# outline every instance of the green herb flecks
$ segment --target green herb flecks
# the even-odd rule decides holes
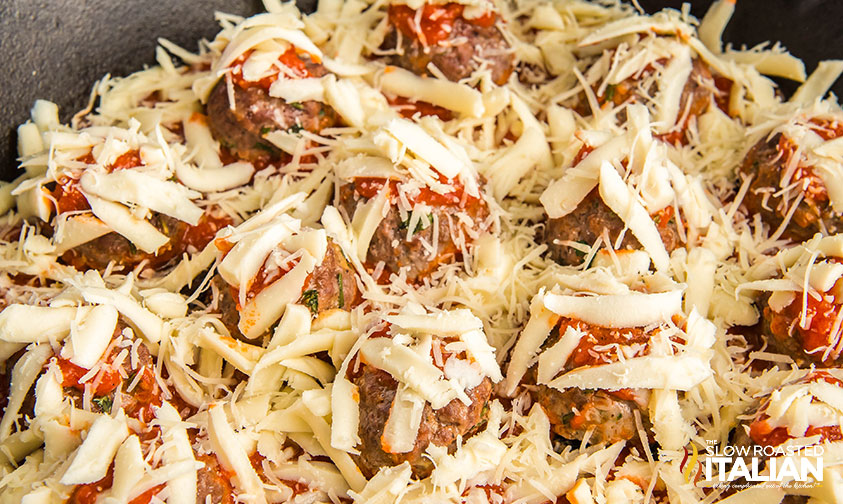
[[[413,234],[416,234],[426,229],[433,224],[433,214],[427,214],[418,220],[414,230],[413,229]],[[399,229],[404,231],[408,229],[411,217],[409,217],[400,223]]]
[[[605,91],[605,101],[608,102],[612,101],[615,93],[616,87],[615,85],[608,85]]]
[[[344,296],[343,278],[342,273],[337,273],[338,293],[338,307],[343,308],[345,303]]]
[[[113,402],[112,398],[107,396],[102,396],[98,397],[93,397],[92,402],[98,406],[100,410],[107,414],[110,414]]]
[[[257,142],[254,144],[254,148],[263,150],[272,153],[274,152],[274,149],[270,146],[262,142]]]
[[[306,291],[302,294],[301,301],[302,304],[309,308],[309,309],[313,315],[317,314],[319,308],[318,299],[318,293],[316,289],[311,289]]]
[[[298,102],[293,102],[288,104],[293,108],[297,110],[304,110],[304,107],[302,103]]]
[[[293,134],[297,134],[303,130],[304,128],[299,124],[298,123],[291,125],[287,130],[287,132]]]
[[[265,126],[261,128],[260,131],[261,136],[263,136],[271,132],[274,128],[270,126]]]

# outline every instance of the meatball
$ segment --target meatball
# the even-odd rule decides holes
[[[590,443],[612,443],[623,440],[638,440],[638,431],[633,411],[639,410],[645,430],[649,431],[648,407],[649,391],[636,389],[604,390],[587,390],[572,388],[562,391],[546,385],[537,385],[537,366],[533,365],[524,378],[535,402],[541,405],[547,415],[554,433],[568,440],[582,440],[586,432],[591,430]],[[650,335],[640,328],[611,329],[598,327],[563,317],[553,330],[541,350],[555,345],[567,328],[572,327],[588,333],[574,350],[559,375],[582,366],[597,365],[615,360],[613,345],[643,345],[649,341]]]
[[[796,193],[801,191],[802,198],[793,213],[789,223],[783,232],[782,237],[798,242],[808,240],[816,233],[833,234],[843,231],[843,216],[832,209],[823,181],[807,166],[798,165],[789,182],[782,181],[795,149],[793,143],[782,134],[777,134],[768,140],[762,139],[749,151],[740,168],[740,172],[743,177],[751,177],[749,188],[742,202],[742,206],[749,215],[759,214],[763,222],[769,226],[771,233],[778,229],[785,219],[796,197]],[[783,190],[783,186],[792,186],[795,181],[801,181],[800,186],[790,190]]]
[[[21,358],[26,353],[26,349],[21,349],[10,357],[0,365],[0,397],[0,411],[5,413],[11,393],[12,379],[12,374],[15,366]],[[16,424],[12,429],[22,431],[28,429],[29,425],[30,419],[34,417],[35,397],[35,380],[20,407]]]
[[[181,259],[184,253],[200,251],[213,239],[217,231],[233,222],[229,217],[222,215],[216,210],[210,208],[202,217],[196,226],[192,226],[187,223],[165,215],[156,213],[149,219],[150,223],[171,240],[153,254],[138,250],[131,241],[115,232],[110,233],[66,251],[61,257],[61,261],[81,271],[90,269],[103,270],[113,261],[115,273],[130,271],[145,261],[147,268],[156,271],[162,270]]]
[[[206,504],[206,502],[211,502],[217,504],[231,504],[235,503],[234,489],[231,482],[231,478],[227,475],[227,471],[222,468],[216,456],[212,454],[206,454],[204,455],[194,455],[197,461],[204,463],[204,466],[197,471],[196,504]]]
[[[229,89],[225,80],[221,80],[210,93],[206,107],[209,126],[214,137],[236,157],[258,164],[279,160],[282,152],[264,138],[268,132],[279,130],[294,132],[305,130],[316,133],[337,123],[337,117],[332,107],[313,100],[293,103],[268,95],[271,83],[246,81],[240,78],[234,80],[232,86],[234,107],[229,100]],[[301,62],[300,74],[304,77],[321,77],[327,74],[325,67],[312,61],[306,54],[298,55],[294,56]]]
[[[822,367],[835,367],[843,364],[843,356],[834,337],[833,330],[835,322],[841,309],[841,305],[833,296],[825,295],[818,299],[811,295],[807,296],[805,324],[802,324],[803,302],[802,293],[798,293],[788,305],[776,311],[769,301],[772,294],[764,294],[760,300],[762,314],[761,321],[761,329],[767,343],[772,351],[790,356],[801,367],[817,366]]]
[[[360,453],[355,459],[363,474],[370,478],[382,467],[398,465],[406,461],[410,463],[414,475],[420,479],[429,476],[433,469],[433,462],[423,454],[430,444],[446,447],[452,452],[456,449],[457,437],[464,439],[478,432],[485,422],[488,412],[487,403],[490,399],[492,386],[489,378],[485,378],[479,385],[465,391],[472,403],[468,406],[456,398],[442,408],[434,410],[429,403],[425,404],[416,441],[412,451],[405,453],[390,453],[384,450],[381,439],[399,383],[387,372],[363,363],[358,374],[350,380],[358,386],[360,415],[358,434],[361,440]]]
[[[680,99],[678,120],[682,120],[682,124],[678,124],[669,132],[656,136],[667,143],[674,144],[685,144],[688,140],[686,132],[690,124],[700,115],[705,113],[712,101],[723,110],[728,110],[730,80],[713,74],[710,68],[700,58],[694,58],[691,72],[682,91]],[[647,103],[649,99],[645,94],[651,96],[657,94],[658,90],[655,85],[644,94],[640,88],[641,83],[655,71],[650,67],[619,83],[607,86],[604,92],[596,98],[601,105],[611,102],[614,107],[629,102]],[[587,98],[583,95],[574,108],[583,115],[589,115]],[[625,122],[625,110],[619,113],[620,122]]]
[[[342,309],[349,310],[359,303],[361,295],[358,287],[355,273],[338,244],[329,238],[325,256],[308,277],[302,290],[302,295],[299,301],[310,309],[314,317],[324,312],[334,309]],[[221,315],[221,320],[233,337],[244,338],[239,328],[240,316],[236,299],[238,295],[238,288],[227,283],[218,273],[213,280],[215,287],[218,292],[217,310]],[[279,276],[268,276],[259,272],[258,277],[261,281],[256,280],[247,294],[247,299],[251,299],[263,289],[279,278]]]
[[[841,417],[839,411],[816,396],[809,390],[812,383],[830,384],[835,387],[843,388],[843,382],[826,371],[811,371],[801,378],[782,385],[763,399],[748,425],[748,436],[756,445],[776,447],[791,439],[820,435],[820,442],[837,441],[843,439],[841,431]],[[806,395],[810,398],[808,402],[815,408],[823,408],[828,411],[834,411],[837,418],[832,419],[827,415],[811,415],[811,421],[817,423],[798,422],[803,425],[793,425],[790,419],[804,417],[806,414],[804,410],[805,402],[793,398],[794,393],[798,396]],[[777,403],[775,409],[782,412],[780,416],[771,415],[773,403]],[[781,404],[789,400],[790,404]]]
[[[128,348],[129,353],[117,367],[112,364],[122,349],[114,349],[102,359],[101,371],[95,378],[80,384],[81,379],[89,370],[74,364],[68,360],[59,357],[58,362],[63,378],[62,386],[64,395],[71,398],[78,407],[82,406],[84,392],[87,384],[93,387],[91,409],[95,412],[111,413],[111,408],[117,392],[121,392],[120,405],[128,416],[149,424],[155,417],[153,408],[162,405],[161,390],[155,375],[153,356],[144,343],[139,343],[134,347]],[[122,332],[126,325],[120,320],[115,329],[115,336]]]
[[[577,242],[590,246],[607,230],[613,246],[620,233],[625,227],[624,223],[602,200],[596,187],[585,198],[574,211],[560,218],[549,218],[545,226],[543,240],[548,246],[550,257],[555,261],[563,265],[580,265],[585,257],[583,252],[561,242]],[[652,216],[654,220],[667,252],[670,253],[682,245],[676,222],[672,215],[673,207],[668,207]],[[641,245],[632,233],[627,230],[618,249],[640,249]]]
[[[488,215],[488,208],[482,199],[469,196],[459,187],[454,192],[447,195],[439,195],[423,188],[415,201],[429,206],[431,212],[420,219],[411,237],[407,239],[410,216],[402,218],[398,208],[393,203],[371,238],[366,259],[366,266],[373,270],[381,261],[384,265],[383,271],[386,275],[404,270],[409,283],[420,283],[440,266],[462,258],[460,241],[468,241],[487,226],[483,223]],[[338,206],[345,211],[348,217],[352,219],[359,206],[375,196],[387,181],[383,179],[359,178],[340,186]],[[395,198],[402,184],[391,182],[390,198]],[[469,228],[460,215],[466,216],[474,224]],[[427,247],[433,248],[432,253]]]
[[[492,80],[499,85],[503,85],[513,71],[514,55],[509,45],[496,24],[498,15],[490,12],[480,17],[470,19],[463,16],[464,6],[456,3],[442,5],[426,4],[422,9],[420,28],[415,25],[416,11],[404,5],[390,5],[389,10],[389,30],[380,49],[396,51],[388,59],[389,63],[405,68],[419,75],[428,75],[428,65],[432,63],[448,80],[457,81],[469,77],[476,69],[486,66],[491,72]]]
[[[302,299],[314,315],[333,309],[344,309],[348,310],[357,305],[361,294],[358,288],[355,272],[347,260],[341,248],[333,240],[329,239],[326,253],[322,261],[309,276],[304,288]]]

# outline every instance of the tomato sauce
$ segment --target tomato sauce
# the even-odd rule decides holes
[[[122,378],[118,370],[112,367],[110,363],[113,357],[109,356],[101,366],[97,375],[89,379],[84,383],[80,383],[81,378],[90,371],[89,370],[76,365],[68,360],[58,357],[57,362],[63,377],[62,386],[75,389],[84,392],[87,383],[93,384],[98,381],[98,384],[92,392],[94,396],[103,396],[111,393],[122,383]]]
[[[57,214],[61,214],[66,212],[88,210],[90,207],[85,197],[78,188],[78,179],[66,177],[57,181],[57,185],[50,193],[51,197],[55,200]],[[110,173],[119,170],[134,168],[143,165],[139,150],[135,149],[126,152],[116,158],[114,162],[105,167],[106,171]],[[90,152],[76,160],[89,164],[94,164],[95,160],[92,153]]]
[[[801,164],[799,164],[793,176],[793,180],[800,181],[806,181],[806,185],[803,190],[805,200],[808,202],[821,203],[829,201],[828,193],[823,181],[814,171],[813,167]],[[784,135],[781,135],[778,143],[777,150],[781,153],[780,164],[783,167],[788,166],[791,158],[796,153],[797,147],[791,140]],[[817,131],[826,131],[824,130],[814,130]]]
[[[490,10],[479,17],[468,19],[463,16],[464,5],[456,3],[450,3],[442,5],[426,4],[422,7],[420,22],[416,23],[417,11],[405,5],[394,4],[389,6],[388,13],[389,21],[401,32],[403,36],[421,41],[425,45],[436,45],[443,41],[448,39],[458,19],[480,27],[489,27],[494,25],[497,20],[497,15]]]
[[[113,486],[113,465],[109,468],[105,477],[98,481],[91,483],[79,485],[75,488],[66,504],[95,504],[99,495]],[[163,490],[166,485],[158,485],[141,494],[128,502],[128,504],[149,504],[154,496]]]
[[[271,257],[269,256],[259,270],[255,277],[249,285],[246,294],[246,302],[248,303],[267,287],[282,277],[297,265],[300,259],[295,259],[286,263],[280,267],[267,268],[267,264]],[[236,308],[239,312],[243,308],[238,301],[239,297],[239,287],[231,286],[231,294],[236,303]],[[307,279],[304,284],[307,285]]]
[[[96,387],[91,391],[94,397],[107,396],[111,398],[116,390],[122,386],[122,397],[121,406],[128,416],[147,423],[151,422],[155,417],[152,407],[159,407],[162,403],[161,391],[152,369],[144,365],[140,365],[134,372],[130,371],[128,377],[124,380],[118,369],[112,365],[117,352],[111,352],[105,357],[100,365],[100,371],[84,383],[80,383],[80,379],[90,371],[62,358],[57,358],[57,363],[62,373],[62,386],[84,392],[86,383]],[[135,373],[141,373],[133,389],[129,392],[128,388],[135,380]]]
[[[90,209],[88,201],[78,188],[78,180],[68,178],[59,182],[51,192],[51,197],[54,199],[57,213],[60,214],[67,212],[78,211]]]
[[[617,360],[617,347],[613,346],[606,348],[601,347],[614,344],[627,345],[641,344],[641,348],[635,355],[645,354],[651,335],[645,332],[640,328],[626,328],[622,329],[606,328],[593,325],[567,318],[561,318],[559,324],[559,334],[563,335],[569,326],[586,332],[569,358],[567,364],[571,368],[576,368],[581,366],[607,364]]]
[[[808,324],[806,328],[801,327],[800,322],[802,311],[802,296],[798,295],[792,302],[779,313],[771,311],[770,331],[777,339],[786,340],[791,337],[791,326],[801,341],[801,345],[807,356],[817,362],[821,362],[822,356],[826,347],[831,343],[832,329],[836,318],[841,306],[825,299],[824,295],[819,301],[812,296],[808,295],[805,314]],[[830,354],[827,364],[833,363],[835,357]]]
[[[232,70],[231,72],[232,82],[242,89],[248,89],[254,87],[258,87],[267,90],[278,78],[279,74],[279,70],[275,69],[268,75],[257,81],[246,80],[243,76],[242,71],[242,66],[254,51],[248,50],[232,62],[231,66]],[[314,75],[303,57],[306,54],[305,58],[312,58],[309,54],[298,51],[295,47],[291,46],[278,59],[279,62],[291,70],[294,75],[298,78],[304,78],[313,77]]]
[[[397,96],[388,97],[388,101],[393,107],[397,109],[400,115],[405,118],[411,118],[418,113],[422,116],[437,116],[443,121],[448,121],[453,119],[453,113],[447,109],[427,102],[412,100],[408,98]]]
[[[465,191],[464,187],[458,180],[448,180],[441,176],[439,181],[452,185],[454,190],[445,194],[440,194],[426,187],[420,188],[418,194],[412,197],[408,196],[410,204],[421,203],[439,207],[457,207],[464,208],[474,205],[480,204],[481,199],[468,195]],[[360,197],[370,199],[378,195],[386,183],[390,185],[390,197],[397,197],[399,182],[377,177],[359,177],[354,180],[354,190]]]
[[[770,415],[763,413],[750,424],[750,437],[759,445],[772,447],[780,445],[790,439],[794,440],[795,436],[790,435],[786,427],[782,426],[773,428],[769,423]],[[805,438],[817,435],[821,436],[820,443],[828,441],[838,441],[843,439],[843,434],[839,425],[817,427],[809,426],[805,434]],[[839,387],[843,387],[843,382],[825,371],[814,371],[801,379],[796,383],[809,383],[823,381]]]
[[[123,398],[122,405],[127,415],[148,424],[155,418],[154,408],[161,406],[162,402],[161,391],[155,378],[153,370],[147,367],[141,367],[136,371],[142,374],[134,389],[130,392],[126,392]],[[128,380],[124,384],[127,388],[132,380]]]

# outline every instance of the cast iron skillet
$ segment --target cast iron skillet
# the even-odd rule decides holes
[[[157,37],[163,37],[194,51],[200,38],[213,38],[218,29],[213,17],[215,9],[246,16],[263,10],[259,0],[1,0],[0,5],[0,49],[3,59],[3,77],[0,85],[0,179],[12,180],[17,172],[15,128],[28,118],[30,109],[35,99],[42,98],[57,102],[64,122],[86,104],[92,84],[107,73],[119,76],[128,74],[154,62],[154,51]],[[739,0],[735,16],[727,27],[725,39],[736,44],[754,44],[771,39],[780,41],[796,55],[803,58],[810,73],[817,61],[842,56],[843,34],[838,21],[843,18],[843,2],[836,0]],[[664,7],[680,7],[683,0],[639,0],[640,5],[650,13]],[[712,0],[691,0],[692,13],[701,17]],[[317,0],[297,0],[305,12],[314,8]],[[784,93],[792,92],[795,87],[792,83],[783,82]],[[843,91],[843,81],[833,88],[839,97]]]

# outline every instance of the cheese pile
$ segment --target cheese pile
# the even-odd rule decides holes
[[[572,503],[677,502],[755,502],[759,488],[734,493],[690,482],[683,475],[683,450],[730,442],[733,430],[747,428],[763,399],[786,425],[816,417],[825,425],[843,424],[836,386],[802,382],[791,358],[755,344],[751,335],[763,312],[760,298],[782,307],[802,297],[838,294],[841,236],[818,236],[802,245],[788,242],[775,230],[741,207],[751,184],[738,171],[752,145],[781,133],[801,146],[793,161],[815,166],[835,211],[843,207],[840,139],[822,139],[811,127],[812,117],[843,122],[843,112],[828,91],[843,69],[841,61],[824,62],[811,74],[779,44],[737,49],[720,42],[736,3],[716,0],[702,21],[670,8],[649,16],[622,2],[520,0],[495,3],[499,28],[515,56],[516,69],[505,86],[497,86],[484,66],[460,83],[383,64],[379,51],[388,27],[385,2],[326,0],[306,16],[291,3],[263,0],[267,12],[248,18],[216,13],[222,31],[194,54],[162,38],[153,66],[124,78],[105,77],[94,86],[89,106],[62,125],[56,105],[39,100],[18,132],[21,175],[0,187],[0,349],[9,390],[0,425],[0,500],[32,504],[64,502],[82,488],[101,486],[97,502],[187,502],[214,483],[243,502],[554,502],[563,495]],[[430,443],[422,455],[434,464],[431,475],[418,480],[408,462],[383,468],[368,479],[356,464],[365,417],[352,375],[361,362],[385,372],[398,385],[381,442],[399,454],[412,450],[425,406],[438,411],[486,379],[495,385],[481,426],[451,449]],[[274,78],[267,94],[290,103],[311,100],[331,107],[342,121],[321,131],[270,131],[264,138],[285,155],[283,163],[265,165],[229,159],[210,130],[204,106],[218,82],[233,96],[234,70],[249,81]],[[431,209],[411,202],[422,189],[442,196],[458,188],[487,207],[480,224],[457,212],[456,254],[418,285],[366,262],[374,234],[394,206],[412,237]],[[609,444],[561,441],[531,391],[536,386],[564,390],[647,390],[650,426],[635,417],[638,438]],[[70,251],[116,232],[136,251],[153,254],[172,240],[152,223],[162,216],[195,227],[210,214],[225,220],[203,248],[189,247],[158,271],[145,265],[78,272],[63,258]],[[547,220],[568,217],[593,193],[623,224],[621,238],[569,244],[584,261],[577,267],[551,261],[543,234]],[[317,313],[303,301],[302,290],[335,243],[355,274],[361,304]],[[613,362],[567,369],[567,362],[588,335],[569,326],[551,346],[549,336],[562,319],[649,334],[646,351],[618,346]],[[368,176],[398,182],[397,195],[382,191],[348,216],[337,202],[340,185]],[[843,501],[842,456],[826,460],[825,483],[805,492],[818,503]],[[278,59],[291,48],[305,52],[328,70],[323,77],[299,78]],[[404,117],[390,101],[397,97],[434,105],[450,114]],[[669,251],[652,216],[664,211],[675,217],[679,246]],[[253,297],[249,290],[270,264],[286,272]],[[236,332],[221,313],[223,295],[218,276],[237,306]],[[803,82],[795,95],[785,102],[770,75]],[[699,111],[685,95],[689,78],[711,96]],[[70,183],[83,204],[63,209],[57,189]],[[465,1],[465,16],[483,15],[485,2]],[[442,346],[461,356],[438,363],[434,349]],[[637,250],[618,248],[625,234],[637,239]],[[781,502],[787,490],[773,487],[764,497]],[[790,199],[799,197],[797,185],[779,189]],[[840,442],[824,442],[829,454],[841,454]],[[841,310],[833,328],[836,347],[840,343]],[[829,405],[807,408],[811,396]]]

